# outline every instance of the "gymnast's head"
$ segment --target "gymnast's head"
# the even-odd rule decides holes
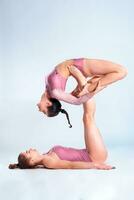
[[[30,149],[25,152],[21,152],[18,157],[18,163],[16,164],[10,164],[9,167],[11,169],[19,168],[22,169],[26,169],[35,168],[33,167],[37,166],[38,159],[40,155],[38,151],[35,149]]]
[[[70,122],[69,116],[66,110],[61,108],[62,106],[61,104],[57,99],[53,98],[43,97],[37,105],[39,109],[39,111],[44,113],[45,114],[49,117],[54,117],[58,115],[60,113],[61,113],[65,114],[68,121],[69,127],[71,128],[72,126]]]

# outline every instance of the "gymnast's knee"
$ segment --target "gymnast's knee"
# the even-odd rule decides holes
[[[118,71],[119,80],[120,79],[122,79],[126,77],[128,73],[127,69],[123,66],[121,66]]]

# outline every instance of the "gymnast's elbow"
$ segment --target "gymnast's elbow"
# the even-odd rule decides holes
[[[83,103],[79,102],[73,102],[74,105],[81,105]]]

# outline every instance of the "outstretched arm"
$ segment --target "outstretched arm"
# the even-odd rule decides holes
[[[65,93],[65,92],[59,89],[55,89],[51,91],[51,96],[52,98],[56,98],[57,99],[65,102],[68,103],[76,105],[79,105],[87,101],[91,98],[93,98],[91,97],[94,95],[89,93],[82,96],[78,98],[69,93]]]
[[[58,159],[58,160],[51,159],[50,161],[44,164],[45,166],[46,167],[50,169],[98,169],[107,170],[114,169],[115,167],[102,163],[87,162],[79,161],[70,161],[62,160]]]

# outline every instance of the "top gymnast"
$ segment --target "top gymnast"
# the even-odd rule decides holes
[[[65,110],[61,108],[61,104],[59,100],[72,104],[79,105],[85,102],[101,90],[106,87],[110,84],[124,78],[127,74],[127,70],[122,66],[119,64],[114,63],[110,61],[102,60],[98,59],[78,58],[77,59],[73,59],[67,60],[57,65],[51,73],[47,76],[46,81],[46,89],[44,93],[42,94],[40,102],[37,105],[40,111],[47,115],[48,117],[52,117],[58,115],[60,111],[61,112],[65,114],[68,120],[69,125],[70,123],[70,129],[72,126],[69,120],[68,114]],[[70,93],[66,93],[65,90],[66,83],[68,79],[72,75],[76,80],[78,84],[78,85],[75,90],[74,90]],[[90,80],[87,81],[87,80],[90,76]]]

